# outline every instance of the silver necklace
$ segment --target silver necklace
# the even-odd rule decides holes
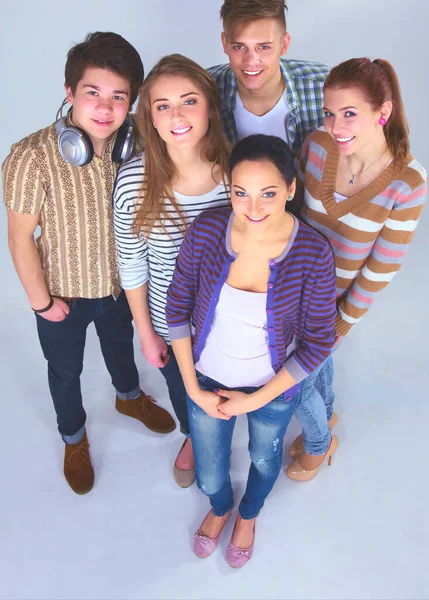
[[[372,163],[366,168],[364,169],[359,173],[354,174],[351,169],[350,162],[350,157],[348,154],[346,158],[347,158],[348,168],[352,176],[352,177],[349,181],[348,185],[351,186],[354,184],[355,178],[361,175],[370,169],[374,164],[380,160],[387,151],[389,147],[386,147],[386,148],[382,154]]]

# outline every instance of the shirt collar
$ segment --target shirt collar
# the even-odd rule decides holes
[[[222,112],[232,112],[236,109],[236,105],[237,85],[236,78],[230,66],[226,77],[226,93],[221,106]]]
[[[282,252],[279,256],[269,261],[269,266],[273,266],[282,261],[286,257],[295,241],[299,228],[299,221],[293,214],[294,223],[294,227],[288,242],[286,246]],[[237,258],[237,254],[232,250],[231,242],[232,222],[233,224],[234,213],[232,209],[230,215],[228,222],[225,238],[225,243],[226,249],[228,253],[234,260]]]
[[[291,111],[299,106],[299,97],[297,93],[293,78],[289,74],[286,61],[280,59],[280,69],[285,83],[286,91],[288,106]]]

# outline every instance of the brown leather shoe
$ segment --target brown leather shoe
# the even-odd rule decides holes
[[[81,495],[87,493],[92,489],[94,482],[94,471],[91,462],[89,451],[90,446],[87,439],[86,430],[81,441],[75,444],[65,444],[64,469],[64,474],[68,483],[74,492]]]
[[[176,427],[175,422],[168,412],[164,409],[157,405],[155,400],[150,396],[141,391],[140,395],[136,399],[130,400],[122,400],[116,396],[116,409],[122,414],[140,420],[150,430],[157,433],[171,433]]]

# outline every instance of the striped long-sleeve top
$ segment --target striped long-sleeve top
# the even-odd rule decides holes
[[[266,308],[269,350],[273,369],[275,374],[284,366],[296,381],[300,382],[318,366],[329,354],[335,340],[335,323],[336,306],[334,261],[332,251],[327,241],[310,227],[296,219],[293,235],[280,257],[269,260],[270,275],[268,280]],[[237,258],[231,247],[231,227],[233,214],[229,208],[202,213],[194,222],[188,231],[178,256],[172,281],[167,294],[166,316],[171,339],[181,339],[192,335],[193,359],[197,363],[206,342],[214,317],[221,289],[227,279],[231,263]]]
[[[335,143],[323,127],[308,136],[296,159],[296,166],[300,178],[304,185],[304,202],[301,217],[330,241],[335,255],[337,282],[337,305],[336,330],[338,335],[345,335],[362,317],[371,306],[375,294],[390,282],[401,265],[414,234],[423,206],[427,191],[427,175],[424,169],[410,154],[407,158],[406,165],[400,169],[395,168],[393,162],[371,183],[353,196],[343,198],[335,194],[335,186],[339,153]]]
[[[142,201],[141,190],[144,172],[144,152],[120,168],[113,196],[114,210],[114,228],[117,247],[119,272],[122,287],[126,290],[138,288],[148,281],[148,304],[153,327],[157,334],[163,337],[167,343],[170,341],[165,316],[165,307],[167,290],[173,274],[177,255],[183,240],[184,232],[171,220],[164,221],[164,228],[155,226],[147,238],[135,235],[132,230],[133,221]],[[199,196],[188,196],[175,192],[175,196],[180,205],[183,216],[188,226],[203,210],[227,206],[229,202],[229,190],[222,182],[212,192]],[[170,201],[165,199],[168,213],[173,214],[174,208]]]

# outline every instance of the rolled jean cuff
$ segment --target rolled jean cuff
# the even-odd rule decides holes
[[[254,514],[243,514],[242,510],[240,507],[238,511],[243,521],[244,520],[250,520],[258,517],[260,513],[260,510],[258,511]]]
[[[117,390],[116,391],[117,397],[121,400],[133,400],[137,398],[140,395],[141,391],[140,387],[136,387],[134,390],[127,392],[121,392]]]
[[[84,435],[85,431],[85,426],[82,426],[75,434],[71,435],[62,435],[62,437],[63,441],[67,444],[75,444],[79,443],[82,439]]]
[[[328,436],[323,441],[319,441],[316,443],[312,443],[311,446],[306,444],[305,436],[303,434],[303,441],[304,449],[306,453],[312,456],[320,456],[324,455],[327,451],[329,447],[332,437],[330,430]]]
[[[222,517],[229,513],[233,508],[233,502],[230,507],[226,510],[217,511],[212,507],[212,512],[214,516],[218,517]],[[218,512],[220,513],[222,514],[218,514]]]

